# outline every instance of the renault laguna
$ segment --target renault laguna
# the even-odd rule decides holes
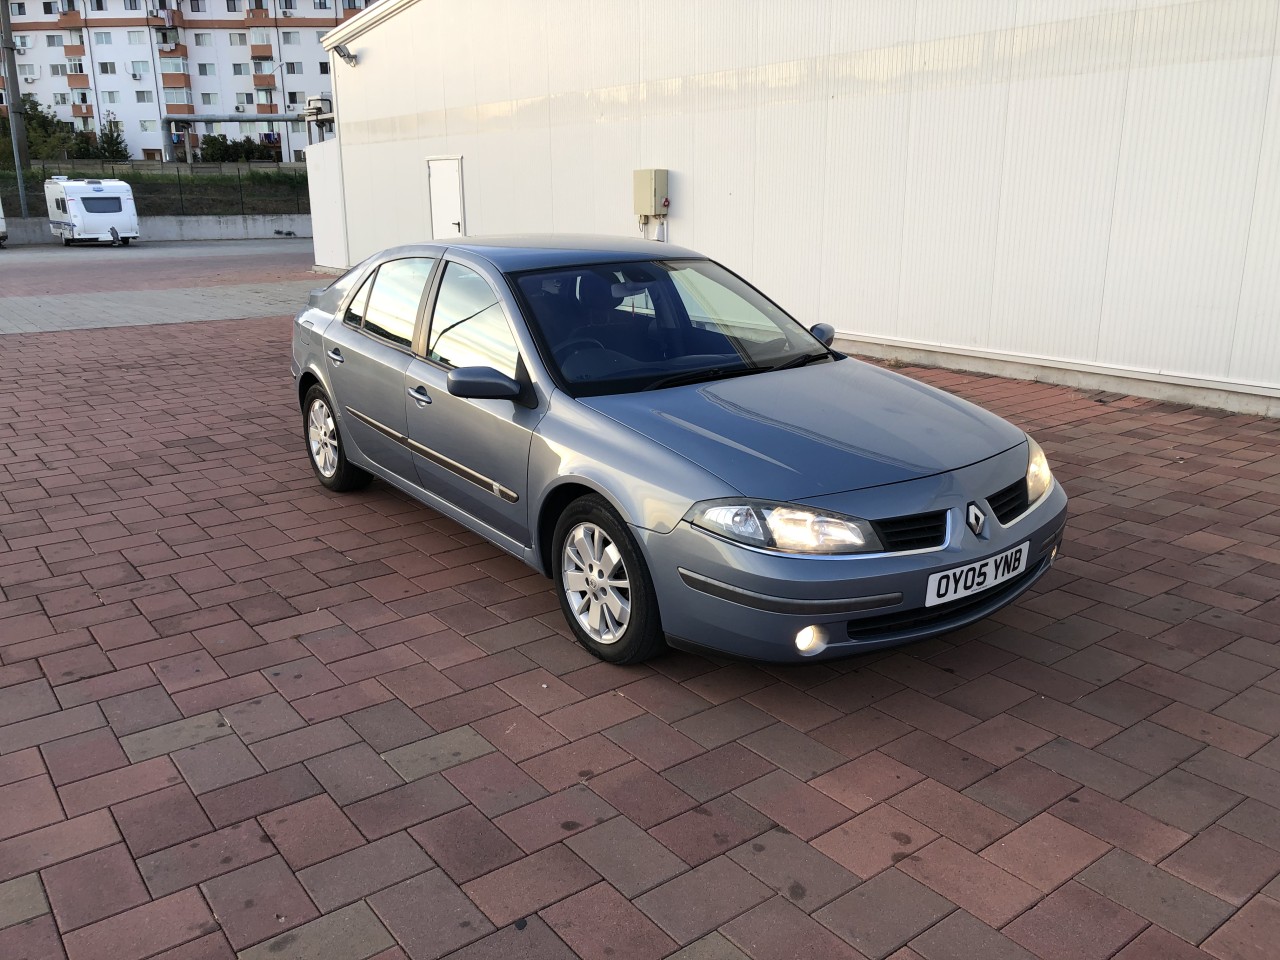
[[[1050,568],[1063,537],[1067,501],[1038,444],[1021,430],[966,400],[832,350],[834,330],[824,323],[807,329],[738,275],[697,253],[664,243],[610,238],[554,236],[474,239],[399,247],[372,256],[312,296],[293,324],[293,368],[309,459],[318,482],[333,491],[357,490],[376,477],[470,529],[551,578],[572,634],[599,659],[635,663],[670,645],[777,662],[847,655],[955,630],[1010,604]]]

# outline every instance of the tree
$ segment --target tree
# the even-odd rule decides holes
[[[107,161],[126,161],[130,159],[130,154],[128,146],[123,135],[122,128],[114,113],[108,111],[103,118],[102,130],[97,143],[98,155],[100,159]]]
[[[234,146],[224,134],[205,134],[200,141],[201,161],[211,163],[234,162],[238,159],[235,155]]]
[[[22,94],[22,105],[28,141],[29,156],[33,159],[61,159],[72,154],[75,142],[74,132],[71,124],[58,119],[55,114],[44,110],[35,96],[31,94]]]

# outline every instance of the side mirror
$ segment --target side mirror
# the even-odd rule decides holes
[[[825,346],[830,347],[834,340],[836,333],[835,329],[832,325],[825,323],[818,323],[810,328],[810,333]]]
[[[522,387],[518,382],[493,368],[482,366],[456,368],[450,371],[447,377],[447,389],[451,395],[462,398],[475,399],[517,399],[522,393]]]

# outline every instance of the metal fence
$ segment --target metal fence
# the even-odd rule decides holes
[[[38,162],[26,174],[25,181],[30,217],[43,218],[48,215],[44,194],[44,180],[56,175],[75,177],[116,177],[131,184],[138,215],[145,216],[303,214],[310,212],[305,164],[165,164],[163,172],[134,171],[124,164],[81,162],[60,164]],[[11,170],[0,170],[0,201],[8,216],[17,217],[19,208],[16,175]]]

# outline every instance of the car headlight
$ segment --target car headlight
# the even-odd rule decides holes
[[[1035,503],[1048,491],[1054,480],[1046,456],[1036,441],[1028,436],[1029,458],[1026,478],[1029,503]]]
[[[881,551],[882,546],[871,524],[865,520],[807,507],[766,501],[737,499],[700,502],[694,505],[684,518],[695,526],[737,542],[762,549],[801,554],[851,554]]]

